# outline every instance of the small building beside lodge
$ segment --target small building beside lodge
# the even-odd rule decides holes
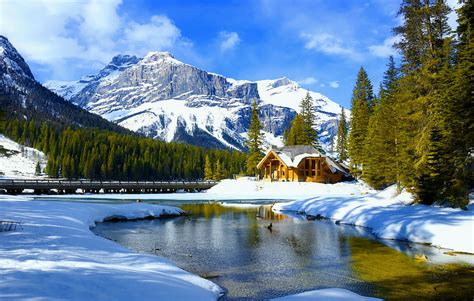
[[[268,151],[263,159],[258,163],[257,168],[259,171],[259,179],[269,181],[284,181],[307,182],[330,183],[337,183],[351,178],[346,166],[324,155],[312,146],[306,145],[299,145],[295,146],[287,146],[280,148],[273,148]]]

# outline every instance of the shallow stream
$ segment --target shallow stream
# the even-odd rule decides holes
[[[137,252],[154,254],[170,259],[180,267],[210,280],[227,290],[226,299],[268,299],[320,288],[335,287],[345,288],[362,295],[398,300],[443,299],[462,299],[471,300],[474,295],[472,284],[474,269],[472,265],[462,263],[462,257],[448,255],[442,250],[427,246],[402,242],[377,240],[364,228],[340,225],[328,220],[309,221],[303,216],[295,216],[272,213],[270,205],[256,204],[204,202],[189,203],[166,201],[171,205],[179,206],[187,212],[187,216],[154,220],[111,222],[100,223],[93,231],[98,235],[111,239]],[[428,262],[415,258],[423,254],[428,257]]]

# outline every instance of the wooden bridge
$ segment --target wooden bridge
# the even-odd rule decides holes
[[[87,193],[171,193],[180,190],[190,192],[196,192],[208,189],[219,183],[214,181],[103,181],[81,180],[72,180],[50,179],[46,180],[26,179],[16,179],[12,180],[8,179],[0,179],[0,190],[9,194],[20,194],[26,190],[32,190],[36,194],[50,194],[54,193],[63,194],[73,194],[78,192]]]

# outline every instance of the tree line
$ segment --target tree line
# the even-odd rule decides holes
[[[48,163],[44,172],[51,177],[61,177],[71,179],[79,178],[113,180],[196,180],[204,178],[204,166],[206,157],[215,162],[219,162],[221,169],[220,177],[225,178],[242,172],[245,167],[246,155],[236,151],[212,149],[207,149],[191,145],[175,143],[168,143],[135,135],[130,135],[92,128],[80,128],[66,127],[50,122],[41,122],[33,120],[7,119],[3,122],[3,133],[7,136],[21,144],[33,147],[42,151],[48,156]]]
[[[439,202],[462,207],[468,203],[468,192],[473,186],[473,156],[474,145],[473,106],[474,55],[473,46],[473,1],[466,1],[458,10],[458,27],[455,35],[451,30],[447,22],[451,10],[444,0],[404,0],[401,5],[399,14],[404,20],[403,24],[393,30],[400,37],[400,41],[394,45],[401,55],[401,61],[398,67],[393,57],[389,58],[386,71],[377,96],[373,92],[373,87],[365,70],[360,68],[352,97],[352,115],[349,135],[347,139],[347,147],[352,173],[361,178],[373,187],[380,189],[396,183],[399,188],[405,187],[416,195],[417,201],[424,204]]]

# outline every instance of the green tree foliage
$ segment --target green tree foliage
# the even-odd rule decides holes
[[[262,159],[263,155],[262,148],[263,135],[261,132],[261,126],[258,114],[258,110],[257,101],[255,100],[252,106],[251,120],[249,129],[248,134],[247,146],[248,150],[248,155],[246,164],[247,166],[246,170],[248,175],[257,175],[257,166],[258,162]]]
[[[353,91],[351,103],[352,107],[351,128],[348,139],[348,150],[351,160],[351,169],[354,175],[358,177],[361,175],[364,163],[367,157],[366,150],[366,139],[370,113],[373,100],[373,90],[372,85],[365,70],[361,67],[358,73],[356,83]]]
[[[219,177],[226,178],[244,171],[246,159],[246,155],[236,151],[208,149],[185,144],[173,143],[167,143],[149,138],[89,128],[77,128],[65,127],[53,122],[41,122],[33,120],[14,119],[6,119],[4,134],[14,140],[29,141],[28,145],[43,151],[48,155],[48,161],[45,171],[50,177],[80,178],[118,180],[191,180],[204,179],[205,161],[206,155],[211,162],[220,162],[222,173]]]
[[[399,75],[393,57],[389,57],[388,68],[384,75],[383,81],[380,88],[379,99],[376,103],[375,100],[369,122],[365,148],[366,155],[363,172],[363,179],[370,185],[378,189],[384,188],[395,183],[399,183],[399,170],[400,160],[398,152],[397,139],[397,123],[398,125],[397,113],[395,109],[396,103],[396,99],[394,96],[397,91]]]
[[[457,30],[458,42],[454,64],[449,76],[442,74],[442,78],[452,78],[452,81],[446,83],[449,96],[443,106],[445,119],[450,121],[444,124],[446,133],[447,140],[445,144],[447,147],[445,151],[448,155],[449,160],[446,164],[452,167],[446,176],[449,180],[448,185],[447,197],[449,202],[463,207],[467,202],[467,192],[474,187],[474,164],[472,155],[474,152],[474,121],[473,98],[474,76],[474,3],[471,1],[465,1],[458,11],[458,26]]]
[[[284,135],[284,139],[285,145],[312,145],[316,148],[322,151],[321,145],[320,145],[318,137],[317,132],[314,127],[316,121],[316,117],[315,112],[314,103],[312,98],[308,92],[302,100],[300,104],[300,113],[296,115],[291,124],[290,128],[285,131]]]
[[[316,149],[322,150],[321,146],[319,142],[317,132],[314,128],[316,121],[315,109],[313,100],[308,91],[306,95],[302,100],[300,104],[300,113],[303,125],[303,131],[304,143],[301,144],[313,145]]]
[[[35,168],[35,175],[37,176],[41,175],[41,166],[39,162],[37,162]]]
[[[362,176],[368,183],[377,188],[382,188],[393,183],[401,184],[416,195],[418,202],[425,204],[431,204],[436,201],[462,207],[468,203],[468,192],[473,186],[473,168],[472,155],[474,147],[474,137],[472,91],[474,77],[473,24],[474,9],[472,1],[467,1],[460,7],[457,34],[454,39],[446,20],[450,10],[445,0],[403,0],[399,13],[405,22],[393,31],[402,38],[396,45],[402,56],[400,73],[391,57],[380,91],[379,100],[359,106],[361,76],[359,76],[353,99],[353,113],[352,128],[349,139],[349,152],[352,162],[362,165]],[[364,117],[370,114],[365,141],[360,133],[360,115]],[[364,150],[356,149],[360,144],[364,144]]]
[[[223,165],[222,165],[220,160],[217,160],[214,170],[213,177],[214,180],[219,181],[223,179],[224,177],[224,172]]]
[[[206,155],[205,158],[204,176],[204,179],[207,180],[212,180],[214,177],[213,169],[212,164],[210,160],[209,155]]]
[[[286,133],[285,141],[285,145],[289,146],[294,145],[303,145],[308,144],[307,137],[305,134],[304,129],[304,122],[302,116],[298,113],[293,120],[290,128]]]
[[[347,154],[347,143],[348,127],[347,120],[346,120],[344,108],[341,107],[341,112],[339,120],[337,136],[337,145],[336,149],[339,159],[339,160],[343,161],[347,160],[348,155]]]

